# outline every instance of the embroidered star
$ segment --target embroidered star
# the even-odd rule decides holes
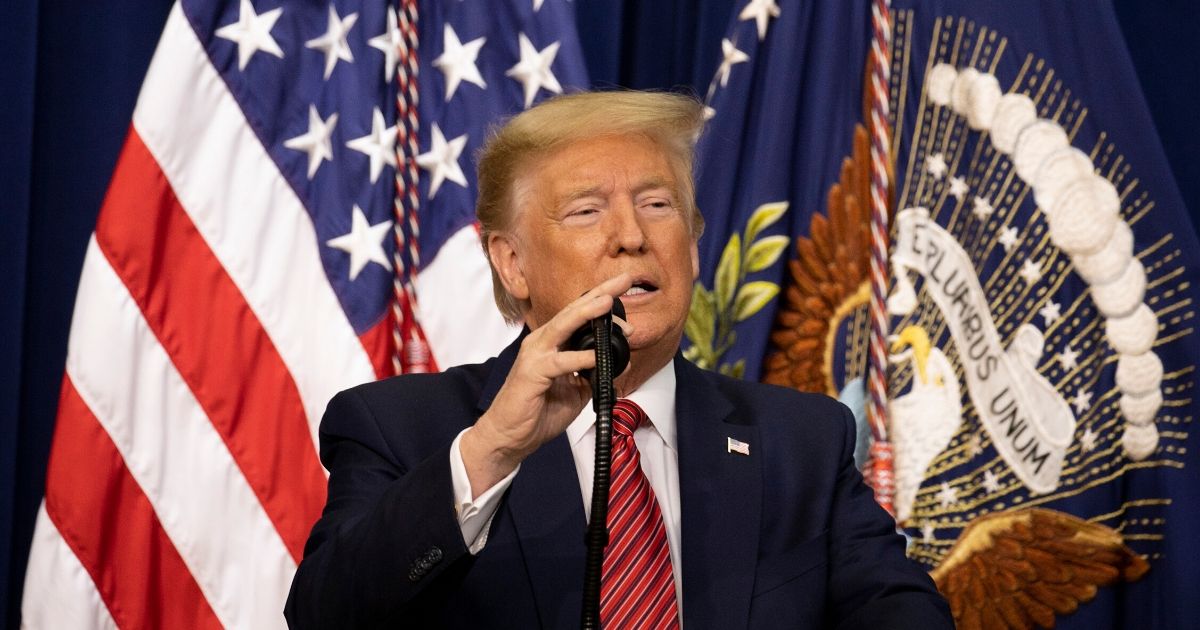
[[[922,538],[925,543],[930,543],[934,541],[934,525],[929,521],[925,521],[921,528]]]
[[[386,122],[380,109],[376,107],[373,111],[371,131],[368,135],[353,139],[346,143],[346,147],[367,155],[370,161],[370,182],[375,183],[385,164],[395,167],[397,163],[395,150],[396,134],[396,126],[386,127]]]
[[[956,176],[950,179],[949,192],[956,200],[961,201],[969,190],[969,188],[965,180]]]
[[[722,44],[723,58],[717,72],[718,81],[721,87],[726,87],[730,76],[733,65],[746,62],[751,58],[748,55],[735,47],[737,46],[730,40],[723,37]]]
[[[1081,450],[1084,454],[1092,451],[1096,448],[1098,437],[1096,433],[1092,431],[1091,427],[1087,427],[1080,439]]]
[[[562,89],[551,68],[560,45],[557,40],[539,52],[524,33],[519,33],[520,61],[506,72],[506,75],[522,83],[524,90],[525,108],[530,107],[539,89],[544,88],[556,94],[560,94]]]
[[[994,212],[994,207],[989,203],[987,199],[979,196],[975,196],[973,202],[973,206],[972,213],[981,219],[985,219]]]
[[[308,156],[307,176],[311,181],[323,160],[332,160],[332,150],[330,138],[337,123],[338,115],[335,111],[328,119],[322,120],[315,105],[310,105],[309,114],[309,127],[307,132],[284,142],[284,147],[307,152]]]
[[[702,111],[702,118],[704,122],[707,122],[715,117],[716,113],[715,109],[711,107],[706,105]]]
[[[1007,253],[1020,242],[1018,228],[1010,226],[1004,229],[998,238],[998,242],[1002,245]]]
[[[982,484],[985,490],[990,493],[997,493],[1000,489],[999,478],[991,469],[985,470]]]
[[[1041,276],[1041,272],[1040,265],[1032,260],[1026,259],[1023,264],[1019,274],[1029,284],[1033,284],[1040,280]]]
[[[544,0],[533,0],[533,10],[535,13],[539,11],[542,5],[544,4]]]
[[[977,434],[970,437],[967,444],[967,449],[969,456],[973,458],[983,453],[982,438]]]
[[[390,83],[396,70],[399,54],[403,43],[401,31],[398,26],[397,14],[393,6],[388,6],[386,21],[387,25],[384,33],[368,40],[368,45],[381,51],[385,56],[384,68],[386,81]]]
[[[942,153],[936,153],[926,158],[926,171],[936,179],[941,180],[949,168]]]
[[[375,225],[369,225],[367,218],[358,206],[354,205],[352,209],[352,224],[350,232],[326,241],[326,245],[343,251],[350,255],[349,279],[354,280],[361,272],[368,262],[374,262],[391,271],[391,266],[383,247],[383,240],[388,237],[393,224],[391,220],[381,222]]]
[[[429,196],[431,199],[436,195],[442,184],[447,179],[458,184],[463,187],[467,187],[467,180],[458,162],[459,158],[465,147],[468,138],[466,134],[462,135],[447,142],[436,121],[431,128],[431,147],[427,152],[417,156],[416,160],[418,165],[432,173]]]
[[[1092,393],[1086,390],[1081,390],[1072,398],[1071,403],[1075,408],[1077,416],[1081,415],[1090,408]]]
[[[244,70],[254,53],[261,50],[280,58],[285,56],[270,32],[283,11],[282,6],[260,14],[256,14],[250,0],[241,0],[238,21],[216,30],[214,35],[237,43],[238,47],[239,70]]]
[[[954,504],[957,500],[957,489],[953,487],[947,482],[943,482],[937,495],[941,507],[947,508]]]
[[[1050,301],[1039,310],[1039,314],[1043,317],[1045,326],[1049,327],[1061,317],[1061,305],[1055,301]]]
[[[358,14],[352,13],[343,18],[339,17],[332,3],[329,7],[329,12],[327,30],[325,34],[306,42],[305,47],[322,51],[325,55],[325,63],[324,78],[328,79],[339,60],[353,62],[353,56],[346,39],[347,35],[357,20]]]
[[[480,37],[465,44],[461,43],[456,33],[450,24],[446,23],[444,27],[444,45],[442,54],[431,63],[444,73],[446,84],[446,92],[445,101],[450,101],[459,84],[464,80],[485,89],[487,86],[476,65],[477,57],[487,38]]]
[[[1064,370],[1071,370],[1077,367],[1080,353],[1068,345],[1064,351],[1060,352],[1057,356],[1058,361]]]
[[[770,18],[780,16],[780,9],[775,0],[750,0],[747,5],[743,8],[739,15],[739,21],[743,21],[754,19],[756,23],[758,38],[761,41],[765,38]]]

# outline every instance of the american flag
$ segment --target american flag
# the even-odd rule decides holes
[[[23,619],[28,627],[282,627],[282,607],[308,532],[324,504],[326,478],[315,448],[317,425],[328,399],[338,390],[394,372],[394,356],[413,368],[453,365],[490,356],[515,335],[494,310],[487,267],[474,225],[474,154],[494,119],[586,81],[571,5],[563,0],[470,3],[457,0],[388,3],[184,0],[174,6],[144,82],[128,135],[86,255],[75,308],[46,488],[25,580]]]

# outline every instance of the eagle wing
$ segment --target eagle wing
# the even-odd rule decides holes
[[[842,320],[867,303],[869,295],[871,167],[869,134],[863,124],[855,124],[851,155],[843,159],[839,180],[828,189],[825,215],[815,211],[810,221],[808,236],[797,237],[795,244],[796,257],[788,262],[789,284],[782,296],[770,340],[770,349],[764,361],[763,381],[804,391],[823,392],[836,397],[839,391],[832,372],[835,335]],[[868,61],[863,78],[863,120],[869,119],[871,106],[869,83],[874,58]],[[894,166],[890,155],[886,161],[889,185],[885,198],[889,215],[894,213]],[[849,353],[866,353],[866,346],[846,349]]]
[[[1054,627],[1056,614],[1074,613],[1079,604],[1093,599],[1099,587],[1139,579],[1150,569],[1148,563],[1125,545],[1120,532],[1052,509],[1031,508],[1018,511],[991,514],[975,520],[965,529],[941,563],[931,574],[941,592],[948,600],[957,627],[963,630]]]
[[[829,370],[834,332],[843,317],[852,309],[865,303],[869,255],[869,141],[865,127],[860,124],[855,127],[852,157],[844,158],[839,181],[828,190],[825,216],[815,212],[810,220],[809,235],[796,237],[795,246],[796,257],[788,262],[790,282],[781,300],[771,338],[772,351],[766,357],[763,381],[788,386],[804,391],[824,392],[836,396],[837,391]]]

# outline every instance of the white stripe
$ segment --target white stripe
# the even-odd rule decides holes
[[[22,608],[22,628],[62,630],[78,628],[92,629],[117,627],[88,573],[47,515],[44,500],[39,509],[25,578]]]
[[[438,252],[436,258],[420,271],[415,281],[418,301],[418,316],[439,369],[467,363],[477,363],[497,354],[515,338],[520,329],[505,323],[494,303],[489,265],[482,251],[476,229],[469,225],[451,236]]]
[[[315,443],[317,426],[329,399],[338,391],[375,378],[375,372],[324,274],[312,220],[251,129],[220,75],[216,72],[177,2],[172,11],[145,80],[134,115],[134,127],[162,169],[184,209],[245,298],[279,352],[299,390]]]
[[[151,503],[165,531],[196,580],[218,619],[228,627],[266,628],[283,626],[281,612],[296,565],[220,437],[146,322],[136,303],[92,237],[84,263],[68,346],[67,373],[80,396],[115,443],[129,471]]]

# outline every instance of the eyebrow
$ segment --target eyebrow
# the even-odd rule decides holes
[[[604,186],[600,185],[592,185],[573,189],[560,198],[560,203],[567,203],[578,199],[595,196],[601,196]]]
[[[579,199],[596,196],[603,196],[606,185],[599,185],[584,186],[573,189],[560,197],[559,205],[566,204]],[[660,176],[653,176],[643,180],[633,187],[632,193],[636,195],[655,188],[665,188],[674,196],[678,195],[677,187],[671,185],[668,180]]]
[[[639,184],[634,187],[632,192],[636,195],[650,189],[661,188],[665,188],[673,195],[677,195],[677,187],[672,185],[668,180],[660,176],[654,176],[641,181]]]

